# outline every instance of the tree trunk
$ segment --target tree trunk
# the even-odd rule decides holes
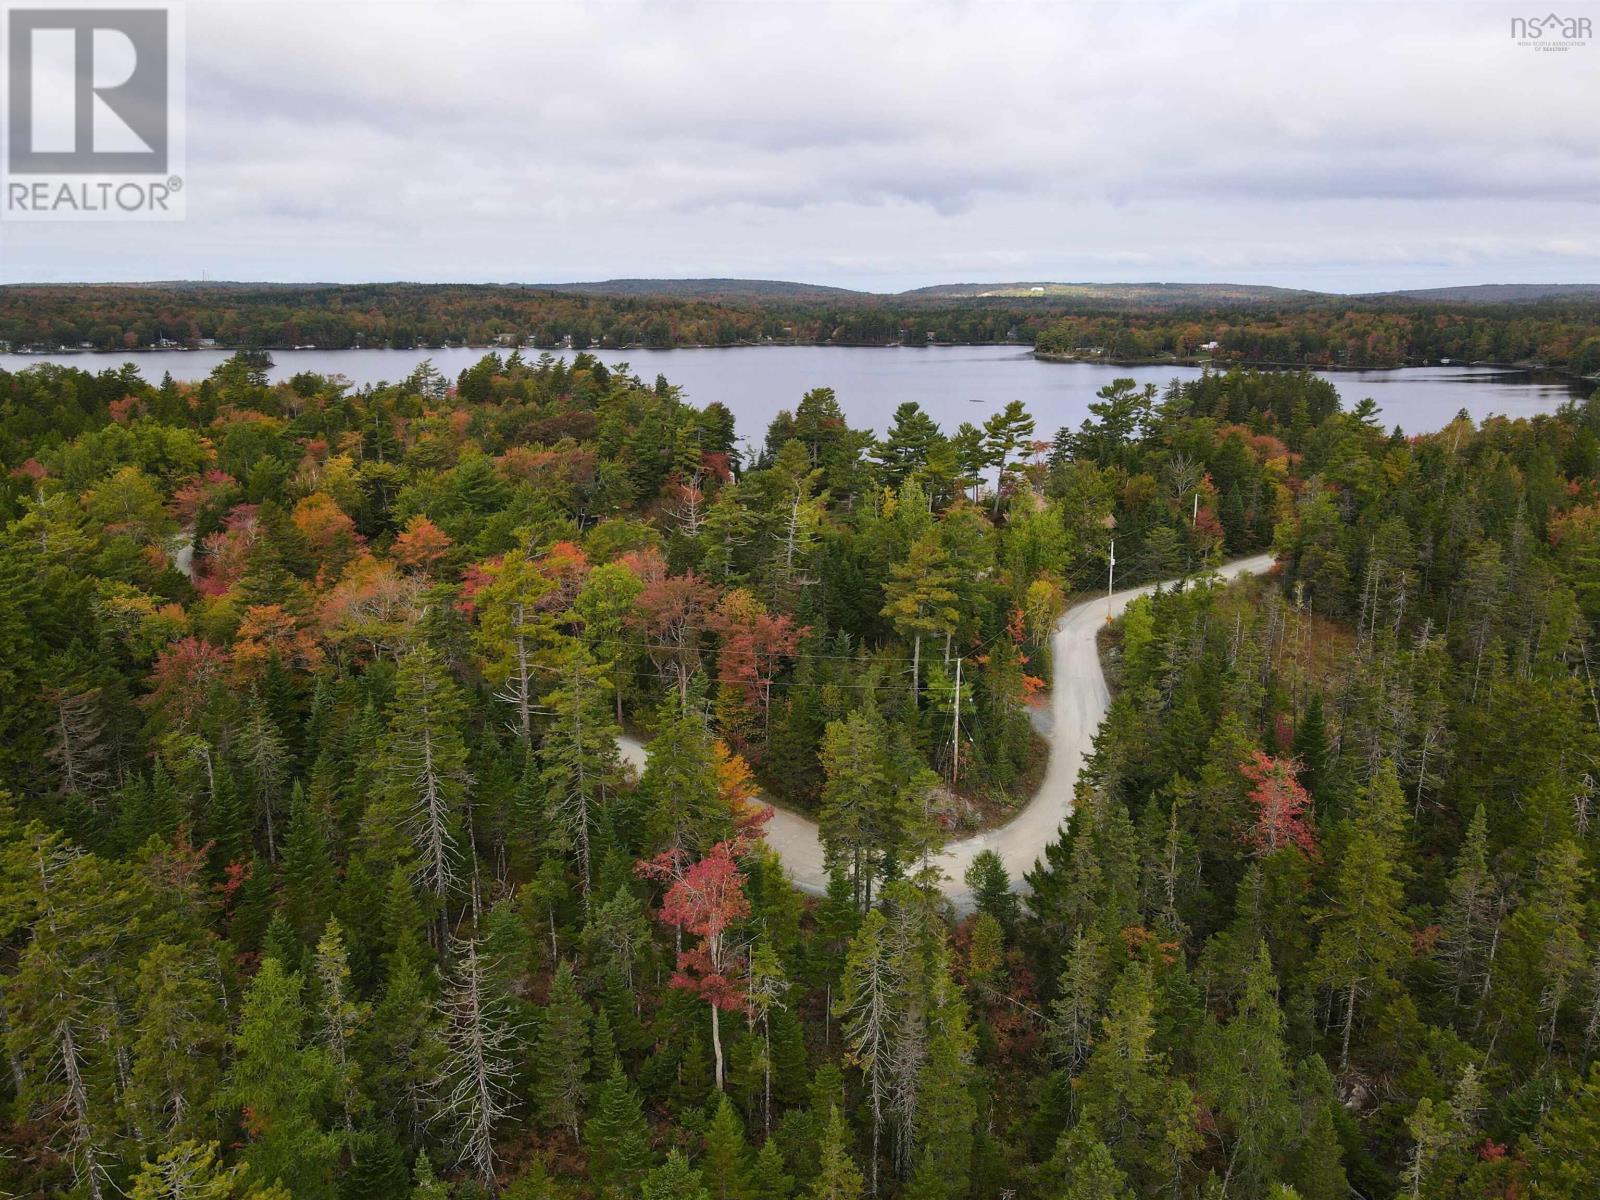
[[[1353,978],[1348,987],[1345,1019],[1342,1038],[1341,1061],[1341,1072],[1348,1069],[1349,1050],[1354,1017],[1357,986],[1356,982]]]
[[[712,1035],[715,1063],[715,1086],[719,1092],[723,1090],[724,1068],[724,1062],[722,1045],[720,1037],[720,1028],[719,1011],[717,1006],[714,1002],[710,1004],[711,1012]]]

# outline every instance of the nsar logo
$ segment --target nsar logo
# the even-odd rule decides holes
[[[1511,18],[1511,37],[1520,45],[1543,51],[1561,52],[1584,46],[1592,35],[1592,20],[1587,17],[1564,17],[1552,12],[1543,16]]]

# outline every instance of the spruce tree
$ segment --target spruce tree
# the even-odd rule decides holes
[[[588,1066],[588,1011],[579,994],[570,964],[562,961],[554,977],[538,1031],[535,1058],[539,1066],[536,1095],[540,1119],[548,1127],[566,1127],[574,1138],[578,1138]]]
[[[1276,999],[1277,984],[1265,946],[1259,945],[1232,1019],[1220,1029],[1210,1029],[1200,1052],[1201,1066],[1198,1085],[1215,1105],[1228,1166],[1223,1182],[1235,1184],[1243,1197],[1263,1197],[1276,1178],[1298,1120],[1283,1040],[1283,1018]]]
[[[1388,789],[1379,784],[1369,790],[1369,801],[1362,812],[1353,814],[1331,882],[1330,904],[1320,917],[1321,934],[1311,969],[1314,979],[1332,992],[1341,1014],[1340,1069],[1348,1067],[1351,1041],[1361,999],[1387,983],[1391,974],[1410,949],[1410,933],[1404,910],[1396,823],[1404,819],[1403,808],[1397,814]]]
[[[705,1135],[705,1150],[702,1172],[706,1186],[713,1200],[749,1200],[748,1158],[749,1152],[742,1123],[727,1095],[719,1097],[716,1110]]]
[[[1050,1194],[1063,1200],[1134,1200],[1126,1175],[1117,1166],[1110,1151],[1089,1122],[1081,1122],[1060,1136],[1044,1172],[1052,1190]]]
[[[306,1019],[300,975],[287,972],[276,958],[267,957],[243,997],[239,1028],[234,1039],[234,1059],[224,1092],[230,1104],[244,1114],[246,1143],[243,1154],[255,1180],[282,1183],[297,1198],[315,1199],[334,1195],[332,1173],[343,1140],[324,1126],[333,1072],[326,1051],[303,1040]]]
[[[610,1075],[600,1087],[584,1130],[590,1170],[593,1177],[608,1196],[630,1196],[649,1167],[652,1159],[648,1129],[639,1095],[623,1072],[620,1063],[613,1063]]]
[[[154,944],[139,962],[132,1056],[126,1099],[135,1126],[145,1138],[167,1146],[182,1141],[201,1141],[217,1132],[215,1098],[222,1068],[226,1026],[214,976],[219,966],[209,952],[198,954],[192,949],[165,942]]]
[[[650,1170],[641,1184],[639,1194],[642,1200],[709,1200],[709,1193],[703,1184],[700,1172],[691,1166],[681,1149],[673,1149],[664,1163]]]
[[[970,1190],[977,1107],[971,1091],[971,1068],[964,1059],[970,1044],[970,1035],[960,1026],[962,1017],[952,1014],[945,1018],[958,1026],[936,1032],[929,1044],[927,1062],[922,1068],[919,1086],[918,1140],[921,1148],[907,1192],[908,1200],[964,1200]]]
[[[820,1166],[819,1173],[806,1194],[807,1200],[859,1200],[863,1194],[864,1184],[861,1172],[851,1156],[846,1128],[837,1106],[831,1106],[820,1134]]]
[[[777,1141],[769,1137],[756,1155],[751,1169],[749,1194],[750,1200],[790,1200],[794,1194],[795,1180],[793,1176],[786,1173],[783,1155]]]

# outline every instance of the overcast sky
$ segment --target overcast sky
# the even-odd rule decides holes
[[[1560,55],[1517,46],[1509,22],[1529,4],[1395,3],[759,3],[468,3],[194,0],[188,6],[188,220],[170,224],[0,224],[0,281],[165,279],[558,281],[625,276],[731,276],[793,279],[886,291],[955,280],[1243,281],[1348,291],[1479,282],[1600,282],[1600,40]],[[1562,6],[1600,28],[1600,3]]]

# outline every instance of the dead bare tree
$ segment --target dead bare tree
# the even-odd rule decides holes
[[[453,939],[454,964],[440,1002],[446,1051],[435,1081],[435,1121],[446,1126],[446,1132],[458,1154],[457,1162],[473,1171],[485,1186],[493,1189],[498,1159],[493,1139],[494,1128],[510,1114],[515,1104],[513,1051],[517,1030],[502,1007],[496,1001],[475,931],[465,938]]]

